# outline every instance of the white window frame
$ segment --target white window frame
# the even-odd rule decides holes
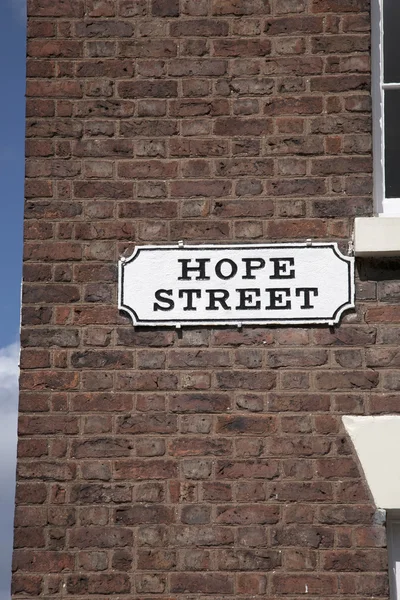
[[[385,84],[383,80],[383,4],[384,0],[371,0],[371,55],[372,87],[371,92],[372,98],[373,170],[373,197],[375,217],[361,217],[355,218],[354,236],[354,251],[356,256],[400,256],[400,198],[386,198],[385,191],[385,168],[384,161],[385,157],[384,122],[384,89],[400,89],[400,83]]]
[[[396,510],[387,512],[387,519],[386,524],[387,536],[388,558],[389,575],[390,597],[391,600],[400,600],[400,511]]]
[[[391,217],[400,217],[400,198],[386,198],[385,181],[385,125],[384,102],[384,90],[389,89],[400,89],[400,83],[384,83],[383,28],[383,4],[384,0],[372,0],[371,5],[371,38],[372,104],[373,128],[373,177],[374,183],[373,187],[374,203],[375,210],[378,216]]]

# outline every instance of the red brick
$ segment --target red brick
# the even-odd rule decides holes
[[[217,464],[217,477],[220,479],[235,479],[250,478],[255,479],[260,478],[264,480],[271,480],[279,476],[279,469],[278,462],[273,460],[269,461],[247,461],[219,461]]]
[[[227,71],[227,61],[219,59],[179,59],[170,61],[169,70],[170,76],[175,77],[199,76],[202,77],[215,77],[224,75]]]
[[[379,382],[379,374],[374,371],[322,371],[316,374],[316,384],[319,389],[326,390],[366,389],[367,390],[375,388]]]
[[[104,21],[98,20],[93,21],[77,22],[75,26],[75,33],[77,37],[99,37],[97,38],[118,37],[123,38],[132,36],[134,30],[131,23],[123,21],[105,20]]]
[[[313,575],[309,574],[305,575],[293,575],[289,576],[281,574],[274,574],[272,580],[273,592],[278,595],[297,594],[309,593],[315,595],[321,594],[326,595],[336,594],[338,589],[338,580],[336,576],[332,574],[323,574],[319,573]]]
[[[121,480],[134,478],[138,480],[143,479],[167,479],[176,477],[176,464],[172,461],[153,460],[150,464],[148,461],[133,460],[129,461],[117,461],[115,464],[115,480]]]
[[[83,94],[81,85],[79,82],[71,80],[54,81],[50,80],[43,80],[37,81],[29,80],[27,83],[27,91],[26,89],[27,96],[49,97],[60,98],[77,98],[82,97]]]
[[[364,11],[368,11],[369,5],[367,0],[313,0],[313,12],[319,13],[332,12],[345,12],[354,12],[356,13]]]
[[[115,59],[109,58],[111,59],[84,60],[76,64],[76,71],[77,77],[97,77],[95,78],[104,77],[131,77],[134,72],[134,66],[131,60]]]
[[[31,550],[19,549],[14,552],[13,564],[13,568],[17,570],[22,570],[27,572],[46,573],[58,573],[64,571],[71,571],[74,565],[74,561],[72,555],[65,552],[37,551]]]
[[[270,4],[268,0],[250,0],[244,4],[238,0],[213,0],[212,9],[213,14],[220,15],[229,15],[242,16],[246,15],[269,14],[270,12]]]
[[[321,17],[307,16],[291,16],[287,17],[277,18],[274,19],[268,18],[266,22],[264,32],[270,35],[291,35],[299,33],[307,34],[314,33],[321,33],[323,28],[323,20]]]
[[[258,40],[247,40],[226,39],[222,40],[217,40],[213,42],[215,56],[234,57],[244,57],[265,56],[271,54],[271,44],[268,39]]]
[[[265,524],[273,524],[278,522],[280,512],[279,507],[272,505],[264,505],[254,504],[256,505],[224,506],[217,507],[217,522],[230,525]]]
[[[269,119],[256,118],[252,119],[235,118],[217,119],[214,128],[214,132],[216,135],[229,136],[258,136],[272,133],[272,121]]]
[[[210,37],[224,36],[228,35],[229,29],[229,24],[225,21],[220,20],[214,19],[194,19],[171,23],[170,32],[173,37],[200,36],[212,36]]]
[[[176,552],[167,550],[149,549],[151,550],[139,550],[138,555],[138,568],[142,570],[159,570],[170,571],[176,567]]]
[[[57,2],[53,2],[52,0],[28,0],[28,15],[38,17],[42,16],[47,17],[68,17],[79,18],[84,16],[84,3],[80,0],[57,0]]]
[[[42,577],[38,575],[22,575],[17,573],[13,577],[12,586],[12,590],[11,590],[13,594],[23,594],[28,596],[32,596],[39,595],[42,590]]]
[[[233,594],[233,578],[228,575],[211,573],[207,574],[183,574],[173,573],[171,576],[171,591],[174,593],[199,593],[199,592],[207,594]]]
[[[349,458],[337,458],[335,459],[320,459],[316,464],[317,474],[324,479],[341,478],[347,478],[345,477],[356,478],[358,475],[358,468],[353,459]]]
[[[179,16],[179,0],[152,0],[152,15],[159,17],[175,17]]]
[[[231,415],[227,416],[218,417],[216,428],[219,433],[231,434],[244,433],[260,435],[262,434],[271,433],[276,430],[277,423],[275,416],[264,416]]]
[[[171,195],[177,197],[195,197],[199,196],[214,197],[220,197],[229,195],[231,188],[231,182],[227,180],[218,180],[180,181],[179,180],[171,183]]]
[[[146,523],[153,523],[157,524],[162,523],[170,523],[175,521],[173,508],[166,507],[161,505],[144,506],[139,504],[129,508],[121,508],[116,510],[116,523],[126,525],[134,525]]]
[[[208,440],[200,438],[195,438],[190,437],[186,438],[179,438],[170,445],[169,453],[173,456],[205,456],[209,455],[214,456],[220,456],[229,455],[232,451],[232,443],[230,440],[222,439],[212,439]]]
[[[119,527],[80,527],[73,530],[70,537],[70,546],[73,548],[109,548],[129,546],[132,542],[133,539],[131,530]]]
[[[375,550],[347,550],[327,551],[324,555],[322,565],[324,569],[335,571],[375,571],[386,570],[387,566],[387,556],[385,550]]]
[[[177,421],[176,417],[167,413],[156,413],[158,412],[147,415],[134,415],[126,417],[120,417],[118,420],[118,432],[128,434],[170,434],[176,432],[177,428]]]
[[[274,373],[268,372],[249,373],[245,371],[234,371],[230,372],[224,371],[220,371],[215,374],[216,378],[217,388],[228,390],[237,389],[260,390],[269,390],[275,387],[276,377]]]
[[[192,393],[190,394],[179,394],[171,395],[170,400],[170,409],[175,412],[194,412],[205,413],[224,412],[231,407],[231,399],[228,394],[220,393]]]
[[[29,41],[27,48],[27,55],[37,58],[41,57],[46,58],[77,58],[83,56],[83,46],[82,42],[69,40],[50,40],[46,41],[33,39]],[[44,74],[36,76],[51,77],[54,75],[48,75]],[[49,62],[43,63],[49,67],[50,67]],[[32,67],[35,65],[32,62]]]
[[[275,483],[272,495],[277,494],[281,501],[286,502],[328,502],[332,503],[333,499],[333,488],[332,483],[323,481],[321,482],[307,482]]]

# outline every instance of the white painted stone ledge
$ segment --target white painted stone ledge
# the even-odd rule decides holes
[[[400,415],[386,415],[382,416],[342,416],[344,426],[352,441],[365,475],[370,490],[377,508],[387,510],[400,509]]]
[[[400,256],[400,217],[383,217],[364,217],[355,219],[354,232],[354,248],[356,256]]]

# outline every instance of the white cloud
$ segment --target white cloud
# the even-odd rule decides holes
[[[13,403],[16,399],[15,395],[17,391],[19,369],[18,365],[19,361],[19,345],[15,343],[0,349],[0,409],[3,408],[3,404]]]
[[[0,533],[0,594],[1,600],[9,600],[10,596],[12,545],[14,500],[17,432],[19,356],[19,345],[15,343],[0,349]]]

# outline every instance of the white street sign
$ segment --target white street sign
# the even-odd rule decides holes
[[[339,250],[336,243],[216,245],[191,246],[180,243],[176,246],[137,246],[132,256],[119,260],[119,308],[130,314],[134,325],[152,326],[161,325],[173,326],[194,325],[291,324],[333,324],[338,322],[342,313],[346,310],[354,307],[354,258],[344,256]]]

